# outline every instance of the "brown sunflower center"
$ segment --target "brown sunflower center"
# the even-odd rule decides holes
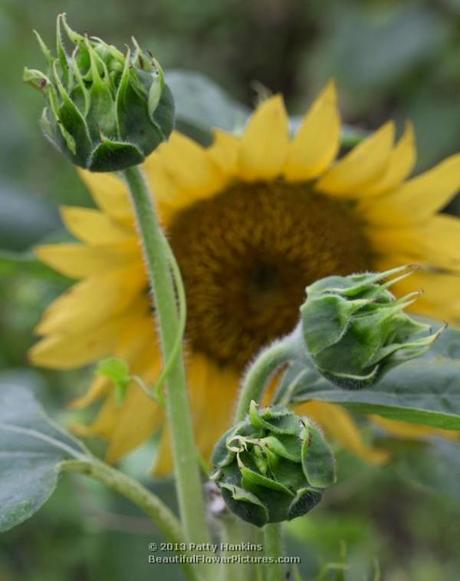
[[[181,269],[186,289],[188,314],[187,337],[193,349],[207,355],[217,363],[241,369],[262,346],[293,329],[298,319],[300,306],[304,299],[306,286],[317,279],[333,274],[343,275],[369,269],[371,265],[370,249],[359,222],[348,204],[315,193],[308,184],[290,184],[280,181],[268,183],[236,183],[212,199],[198,202],[178,214],[172,224],[169,233],[171,243]]]

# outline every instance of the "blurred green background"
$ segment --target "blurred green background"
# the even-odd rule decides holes
[[[63,422],[70,420],[64,406],[78,390],[84,390],[90,372],[67,373],[27,371],[26,351],[33,341],[32,329],[43,309],[69,282],[36,263],[29,250],[39,240],[64,237],[57,210],[57,204],[91,205],[91,200],[71,166],[44,141],[37,126],[43,100],[21,81],[23,65],[39,68],[44,64],[32,34],[33,27],[52,43],[56,13],[66,11],[72,27],[122,45],[133,35],[156,55],[165,69],[197,71],[220,85],[236,101],[229,101],[235,115],[224,119],[218,103],[228,98],[200,77],[195,94],[187,90],[184,77],[175,73],[177,95],[182,115],[181,126],[205,141],[205,127],[191,126],[206,113],[224,127],[244,117],[245,107],[252,107],[261,91],[282,91],[292,114],[301,114],[329,77],[337,80],[344,120],[360,128],[373,129],[391,116],[401,125],[408,118],[414,122],[419,150],[419,170],[460,149],[460,0],[322,0],[175,0],[90,2],[86,0],[0,0],[0,250],[0,384],[14,381],[31,386]],[[386,442],[394,448],[394,463],[387,469],[370,468],[344,454],[340,455],[340,484],[329,493],[321,509],[292,525],[288,553],[302,555],[305,579],[313,579],[322,569],[323,579],[355,581],[379,579],[390,581],[454,581],[460,577],[458,542],[460,535],[460,455],[456,446],[441,442],[425,444]],[[148,522],[123,501],[86,482],[65,478],[54,497],[36,517],[0,538],[0,581],[102,581],[147,580],[157,573],[147,566],[147,543],[156,537]],[[149,449],[132,456],[125,468],[145,478],[151,459]],[[179,571],[171,567],[160,571],[164,579],[180,579]],[[348,571],[341,578],[329,563],[347,563]],[[151,484],[171,499],[170,483]]]

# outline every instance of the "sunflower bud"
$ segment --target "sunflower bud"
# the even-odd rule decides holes
[[[443,330],[433,333],[430,327],[409,317],[403,310],[415,301],[419,294],[415,292],[398,299],[388,290],[391,285],[412,273],[416,267],[405,266],[381,273],[367,273],[342,277],[332,276],[316,282],[307,288],[307,299],[301,308],[301,316],[303,336],[310,355],[319,372],[327,379],[339,386],[348,389],[359,389],[372,385],[393,367],[425,353]]]
[[[133,38],[133,50],[128,48],[125,54],[98,38],[81,35],[70,29],[63,14],[57,18],[57,56],[53,55],[37,33],[37,39],[48,64],[47,74],[37,70],[25,69],[24,80],[42,92],[48,102],[42,114],[41,125],[46,137],[76,165],[97,172],[116,171],[138,164],[163,141],[168,137],[173,128],[174,116],[174,105],[171,93],[165,82],[161,67],[151,55],[144,52]],[[69,53],[66,44],[74,48]],[[65,44],[63,38],[63,31],[67,39]]]
[[[247,418],[230,429],[218,442],[213,454],[214,473],[211,478],[216,482],[229,509],[242,519],[258,526],[292,519],[307,513],[321,500],[323,490],[335,481],[335,463],[333,455],[320,430],[307,419],[298,417],[284,408],[259,409],[253,401]]]

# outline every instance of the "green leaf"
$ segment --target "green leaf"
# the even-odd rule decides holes
[[[256,487],[263,487],[280,492],[290,496],[292,495],[292,492],[285,486],[282,483],[266,477],[261,474],[242,465],[240,466],[240,470],[242,477],[242,485],[246,490],[250,490]]]
[[[0,276],[26,275],[42,279],[52,279],[65,280],[65,277],[64,277],[41,262],[38,259],[33,253],[29,252],[20,253],[0,250]]]
[[[286,409],[281,409],[277,410],[272,408],[259,409],[253,400],[250,405],[250,420],[253,426],[264,430],[268,430],[273,433],[283,435],[298,435],[302,429],[298,418],[291,413]]]
[[[314,508],[320,501],[322,497],[322,492],[313,488],[306,488],[298,491],[297,495],[290,505],[288,515],[289,521],[305,514]]]
[[[120,358],[114,357],[109,357],[99,362],[97,369],[97,373],[112,380],[115,384],[116,388],[117,398],[121,404],[126,392],[126,390],[132,378],[130,372],[129,367],[126,361]]]
[[[120,169],[140,164],[144,159],[143,153],[134,145],[129,143],[107,140],[105,140],[96,147],[92,153],[88,162],[88,170],[95,172],[101,172],[116,171]]]
[[[11,384],[0,388],[0,531],[5,531],[21,523],[32,516],[47,500],[55,489],[61,462],[73,458],[83,459],[87,455],[83,445],[52,422],[45,414],[43,410],[30,391],[20,386]]]
[[[334,484],[336,480],[335,459],[333,453],[320,430],[309,422],[307,427],[308,431],[308,439],[305,440],[302,447],[302,465],[307,480],[313,487],[320,488],[325,488]]]
[[[439,496],[448,497],[460,503],[460,490],[459,486],[460,476],[460,447],[458,442],[447,441],[436,437],[423,442],[415,441],[398,442],[398,447],[394,451],[391,446],[391,440],[383,442],[393,453],[392,469],[397,473],[398,478],[402,478],[415,487],[421,489],[425,492],[430,492]]]
[[[392,419],[452,430],[460,430],[460,330],[448,328],[430,350],[420,358],[404,363],[391,371],[371,388],[353,392],[338,388],[318,375],[314,376],[313,372],[299,381],[291,400],[294,403],[311,400],[320,400],[340,404],[349,409],[368,414],[375,414]],[[289,369],[285,384],[299,376],[304,366],[297,362]],[[432,324],[436,328],[440,324]]]
[[[240,487],[233,484],[228,484],[224,483],[221,486],[223,496],[226,502],[240,518],[258,526],[262,526],[267,523],[269,517],[268,512],[263,504],[255,495],[250,492],[245,490]]]
[[[166,80],[174,96],[176,109],[176,119],[180,129],[181,122],[207,133],[214,128],[218,128],[228,131],[233,131],[244,126],[249,115],[249,109],[232,98],[217,84],[205,76],[196,72],[181,70],[169,70],[166,75]]]
[[[97,370],[98,373],[108,378],[113,380],[116,384],[125,384],[129,383],[131,377],[128,364],[122,359],[115,357],[110,357],[99,362]]]

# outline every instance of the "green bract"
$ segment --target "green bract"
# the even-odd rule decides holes
[[[415,292],[398,299],[388,290],[389,286],[412,273],[415,267],[405,266],[381,273],[369,273],[346,276],[332,276],[316,282],[307,288],[307,300],[301,308],[301,317],[303,336],[310,355],[319,372],[331,382],[348,389],[360,389],[374,383],[392,368],[427,351],[443,329],[432,334],[430,326],[414,320],[405,313],[404,309],[416,300],[419,293]]]
[[[228,508],[239,517],[257,526],[293,519],[308,512],[320,501],[323,489],[335,482],[335,462],[332,453],[321,432],[308,419],[299,417],[283,408],[258,409],[252,401],[249,415],[245,420],[232,427],[218,442],[213,454],[214,473],[212,478],[220,488]]]
[[[151,55],[145,53],[133,38],[133,52],[128,48],[125,54],[98,38],[79,35],[67,25],[64,15],[59,15],[57,22],[57,56],[53,55],[37,33],[37,39],[48,63],[48,70],[46,74],[37,70],[25,69],[24,79],[42,92],[49,102],[42,113],[41,126],[47,138],[76,165],[96,172],[120,170],[138,164],[163,141],[168,137],[173,128],[174,116],[174,105],[171,93],[164,81],[162,69]],[[68,54],[63,39],[63,30],[73,50]]]

